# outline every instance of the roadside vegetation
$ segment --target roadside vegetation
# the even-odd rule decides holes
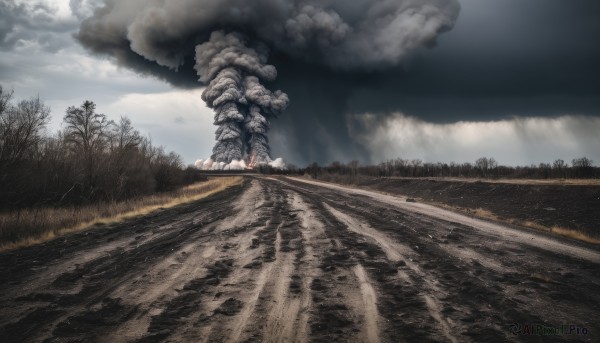
[[[76,230],[95,223],[147,212],[159,207],[167,207],[203,196],[232,183],[234,179],[220,180],[209,180],[193,167],[185,167],[180,156],[173,152],[166,152],[163,147],[153,145],[150,139],[142,136],[127,117],[121,117],[118,122],[111,121],[105,114],[98,113],[93,101],[85,101],[80,105],[66,108],[60,131],[50,133],[47,127],[50,120],[50,108],[38,97],[17,101],[13,97],[13,92],[0,87],[0,249],[49,239],[64,232]]]
[[[584,228],[575,229],[557,225],[551,225],[537,221],[533,218],[529,219],[507,218],[496,214],[486,209],[480,207],[475,209],[466,208],[440,203],[432,203],[438,206],[467,214],[477,218],[506,223],[513,225],[524,227],[541,231],[555,235],[564,237],[596,245],[600,245],[600,235],[592,230],[587,230]]]
[[[90,101],[84,101],[80,106],[72,106],[66,109],[60,132],[48,133],[47,125],[50,119],[50,109],[38,97],[15,102],[12,93],[0,88],[0,210],[16,210],[41,206],[66,206],[120,201],[158,192],[170,191],[187,184],[199,181],[203,178],[193,167],[184,168],[181,157],[175,153],[153,145],[150,139],[143,137],[127,117],[121,117],[118,123],[107,119],[107,115],[96,112],[96,105]]]
[[[91,205],[73,205],[62,207],[38,207],[0,213],[0,251],[37,244],[71,232],[80,231],[96,225],[113,223],[134,217],[147,214],[159,209],[163,209],[198,200],[221,191],[230,186],[241,184],[242,177],[220,177],[186,186],[173,191],[157,193],[121,201],[101,202]]]

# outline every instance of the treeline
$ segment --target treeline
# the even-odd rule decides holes
[[[446,177],[469,178],[502,178],[525,179],[547,179],[551,178],[562,179],[589,178],[600,178],[600,167],[595,167],[592,160],[586,157],[573,159],[570,164],[561,159],[557,159],[552,163],[541,163],[537,165],[511,167],[499,165],[495,159],[483,157],[471,163],[431,163],[416,159],[411,160],[399,158],[391,160],[375,165],[362,165],[357,161],[353,161],[346,164],[335,161],[326,166],[320,166],[315,162],[304,168],[289,166],[287,170],[281,171],[266,167],[259,169],[260,172],[270,174],[276,173],[304,175],[308,174],[315,178],[330,175],[356,175],[376,177]]]
[[[184,168],[181,157],[173,152],[165,152],[164,148],[154,146],[149,139],[140,135],[128,118],[122,116],[119,122],[110,121],[104,114],[96,113],[96,104],[86,100],[80,107],[71,106],[65,111],[62,130],[54,134],[47,133],[47,125],[50,119],[50,109],[38,97],[15,102],[12,91],[7,91],[0,86],[0,208],[11,209],[40,205],[60,205],[90,203],[102,201],[115,201],[172,189],[202,178],[193,167]]]

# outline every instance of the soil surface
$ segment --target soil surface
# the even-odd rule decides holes
[[[407,342],[600,341],[600,249],[527,231],[501,226],[417,202],[407,202],[405,198],[287,178],[255,177],[247,177],[244,184],[195,202],[117,224],[101,226],[39,245],[0,254],[0,342]],[[561,335],[527,335],[529,328],[555,328],[568,325]]]
[[[422,201],[447,205],[452,207],[470,210],[483,209],[492,213],[502,219],[516,219],[523,222],[527,221],[539,224],[549,228],[556,226],[583,232],[592,237],[600,238],[600,186],[596,183],[588,185],[556,182],[552,183],[536,182],[526,183],[520,180],[496,182],[476,181],[455,179],[449,180],[435,180],[423,178],[378,178],[361,177],[351,180],[359,187],[384,192],[390,194],[408,196]]]

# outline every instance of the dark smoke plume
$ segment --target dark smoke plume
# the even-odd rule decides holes
[[[332,75],[371,72],[399,65],[404,57],[419,48],[433,44],[438,34],[453,27],[460,8],[457,0],[238,0],[181,0],[175,1],[153,0],[105,0],[105,4],[82,23],[77,39],[90,50],[113,56],[119,64],[140,72],[163,78],[176,85],[190,87],[192,65],[202,81],[207,87],[202,97],[215,112],[215,124],[219,126],[213,158],[226,163],[254,155],[258,163],[270,162],[270,151],[267,136],[270,119],[281,113],[288,105],[288,95],[279,91],[271,92],[263,84],[276,80],[277,72],[274,66],[267,64],[269,53],[286,73],[278,82],[287,86],[296,80],[291,78],[290,70],[299,70],[298,65],[310,70],[304,77],[315,74],[317,69],[329,71]],[[297,93],[309,94],[303,88],[317,89],[318,97],[336,99],[335,90],[312,82],[301,86]],[[317,109],[303,116],[327,115]],[[302,98],[297,101],[302,104],[313,99]]]
[[[273,81],[277,75],[275,67],[267,64],[266,49],[261,47],[253,48],[246,46],[246,40],[241,34],[235,33],[226,34],[221,31],[216,31],[211,34],[209,41],[196,46],[196,67],[201,81],[209,83],[201,97],[209,107],[215,109],[215,125],[219,126],[216,135],[217,142],[213,150],[212,161],[230,163],[234,160],[241,161],[246,151],[253,163],[264,164],[271,162],[267,133],[269,125],[265,116],[276,116],[284,110],[288,103],[288,96],[280,91],[272,93],[261,84],[260,80]]]

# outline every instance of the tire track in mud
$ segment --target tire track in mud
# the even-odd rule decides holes
[[[267,215],[261,211],[252,212],[256,207],[260,207],[262,203],[263,191],[258,182],[253,181],[250,188],[242,195],[234,205],[236,211],[224,221],[216,223],[215,234],[211,242],[214,251],[209,258],[216,263],[207,268],[204,276],[193,279],[184,285],[182,289],[178,291],[179,295],[167,303],[166,309],[152,317],[152,322],[145,337],[142,341],[162,341],[166,338],[175,341],[198,341],[210,334],[210,329],[204,324],[213,322],[216,317],[234,315],[241,306],[241,302],[237,299],[230,297],[231,290],[240,280],[244,271],[243,267],[249,258],[245,252],[250,246],[251,237],[262,227],[267,219]],[[178,318],[178,322],[173,322],[173,318]],[[182,308],[187,310],[181,312]]]
[[[251,191],[259,184],[253,180],[251,189],[239,199],[238,205],[244,203],[241,209],[239,205],[234,217],[216,224],[216,234],[211,242],[216,246],[212,259],[217,261],[214,267],[209,267],[206,275],[188,282],[180,292],[181,294],[167,303],[166,309],[153,316],[148,332],[142,341],[227,341],[236,328],[243,327],[245,322],[253,313],[252,309],[257,300],[260,290],[269,280],[265,272],[271,269],[270,264],[274,261],[280,234],[276,231],[281,221],[275,214],[280,212],[278,202],[270,200],[272,191],[268,190]],[[264,281],[258,280],[257,291],[253,289],[253,278],[258,270]],[[248,198],[248,192],[255,195]],[[245,210],[250,205],[251,211]]]
[[[305,238],[307,242],[307,259],[303,265],[308,267],[308,271],[305,276],[312,292],[310,317],[309,317],[311,341],[351,341],[374,342],[380,341],[381,328],[386,326],[382,321],[377,308],[377,292],[363,266],[358,262],[354,252],[348,253],[357,247],[352,243],[348,244],[346,235],[331,229],[340,223],[333,220],[329,217],[323,215],[323,204],[294,189],[293,203],[295,210],[300,211]],[[357,244],[363,249],[365,244]]]
[[[426,273],[413,259],[418,255],[409,247],[395,242],[386,235],[374,229],[367,224],[359,221],[325,204],[325,208],[330,212],[352,231],[358,234],[371,238],[376,244],[380,246],[391,263],[396,263],[400,262],[409,268],[412,276],[401,269],[398,270],[398,275],[404,282],[416,287],[427,290],[429,294],[421,294],[430,315],[434,319],[439,323],[445,337],[452,342],[458,342],[456,337],[451,333],[457,328],[450,328],[448,322],[441,313],[438,298],[446,296],[449,292],[441,289],[434,278]]]
[[[397,262],[390,260],[386,254],[383,247],[370,237],[352,230],[328,210],[328,205],[312,194],[294,189],[311,202],[319,219],[325,223],[327,236],[336,244],[322,260],[321,267],[326,274],[328,295],[341,294],[342,304],[327,304],[323,306],[325,310],[334,309],[332,318],[327,318],[327,313],[316,318],[313,330],[320,328],[324,322],[332,321],[336,331],[334,336],[326,336],[326,340],[336,339],[370,341],[374,332],[386,341],[417,341],[440,340],[443,335],[429,319],[424,301],[418,295],[419,291],[415,285],[408,286],[398,277]],[[361,291],[361,274],[355,272],[362,267],[372,282],[369,287],[377,291],[377,312],[379,316],[374,318],[368,302],[364,303],[365,286]],[[407,307],[417,307],[418,311],[409,311]],[[375,331],[373,323],[380,323]],[[397,253],[395,257],[401,256]]]
[[[279,189],[267,187],[265,206],[268,210],[268,220],[265,226],[256,232],[248,248],[250,252],[245,260],[239,263],[246,269],[250,269],[255,277],[249,276],[249,282],[239,283],[239,287],[234,287],[231,291],[234,300],[241,302],[239,313],[232,314],[230,318],[216,319],[208,328],[205,341],[221,341],[225,342],[254,341],[274,342],[305,341],[299,322],[304,300],[298,295],[296,282],[300,279],[297,273],[300,262],[304,255],[303,241],[296,215],[290,212],[288,196]],[[248,275],[240,275],[240,279],[248,279]],[[251,250],[262,250],[258,253],[252,254]],[[219,328],[218,332],[213,328]]]
[[[299,319],[299,329],[302,337],[309,337],[308,341],[343,341],[356,340],[356,333],[354,323],[359,316],[354,312],[359,310],[360,292],[356,285],[345,287],[339,284],[350,280],[352,275],[350,270],[334,272],[335,266],[323,261],[336,258],[331,255],[337,254],[340,243],[328,234],[327,226],[315,212],[314,205],[298,194],[291,193],[292,207],[299,215],[302,236],[305,243],[305,254],[302,259],[297,276],[297,283],[302,295],[303,312]]]
[[[374,342],[372,343],[380,342],[379,335],[378,320],[379,316],[377,308],[377,298],[376,293],[362,265],[360,264],[354,267],[354,272],[359,283],[362,296],[362,302],[364,306],[365,335],[368,342]]]
[[[265,291],[269,288],[277,255],[281,245],[281,236],[278,229],[282,223],[281,213],[282,205],[281,195],[267,186],[263,195],[265,199],[261,207],[263,214],[263,223],[253,235],[246,238],[249,243],[244,253],[244,258],[239,261],[239,265],[244,267],[245,271],[239,274],[234,280],[230,280],[230,284],[235,285],[230,291],[231,296],[239,305],[238,311],[229,313],[227,318],[217,318],[205,328],[205,342],[218,341],[238,341],[247,340],[249,332],[253,339],[259,339],[260,334],[254,325],[252,319],[265,314],[259,314],[258,310],[265,297]]]

